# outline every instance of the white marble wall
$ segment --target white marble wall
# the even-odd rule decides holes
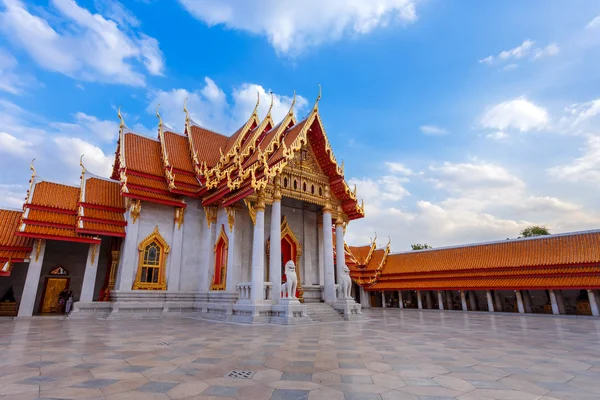
[[[201,260],[211,249],[206,248],[207,243],[204,239],[207,230],[206,217],[203,209],[199,200],[192,199],[188,199],[184,216],[183,233],[183,243],[179,287],[180,291],[199,291]]]

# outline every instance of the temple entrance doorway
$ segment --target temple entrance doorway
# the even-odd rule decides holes
[[[44,286],[40,311],[42,314],[53,313],[60,313],[64,312],[64,304],[59,304],[60,297],[60,293],[68,289],[70,279],[67,277],[68,273],[62,266],[58,266],[51,271],[45,282]]]
[[[296,292],[296,297],[302,302],[304,301],[300,275],[300,262],[301,246],[291,231],[286,230],[287,224],[285,217],[284,218],[284,229],[282,230],[281,249],[281,264],[282,272],[281,270],[282,281],[286,282],[285,265],[290,260],[294,262],[296,266],[296,272],[298,284]]]

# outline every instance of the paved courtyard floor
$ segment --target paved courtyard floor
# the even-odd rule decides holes
[[[29,320],[0,320],[0,399],[200,399],[334,399],[344,400],[397,399],[600,399],[600,319],[526,316],[496,314],[378,309],[365,311],[366,321],[322,324],[301,327],[253,326],[211,322],[199,319],[123,320],[61,320],[40,318]],[[231,370],[250,371],[245,379],[225,377]]]

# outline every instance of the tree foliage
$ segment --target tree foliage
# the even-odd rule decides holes
[[[432,249],[432,246],[431,246],[426,243],[422,244],[418,243],[416,244],[412,244],[411,246],[412,250],[417,250]]]
[[[546,226],[538,225],[533,225],[523,229],[520,233],[521,237],[527,238],[528,237],[542,236],[546,235],[550,235],[550,231],[549,230]]]

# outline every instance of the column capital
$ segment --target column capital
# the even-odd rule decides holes
[[[256,212],[263,211],[265,210],[265,195],[264,190],[259,190],[257,194],[258,195],[256,204],[255,208]]]
[[[273,194],[272,199],[273,197],[273,202],[278,202],[280,201],[282,197],[281,190],[281,178],[279,174],[273,178],[274,188]]]

